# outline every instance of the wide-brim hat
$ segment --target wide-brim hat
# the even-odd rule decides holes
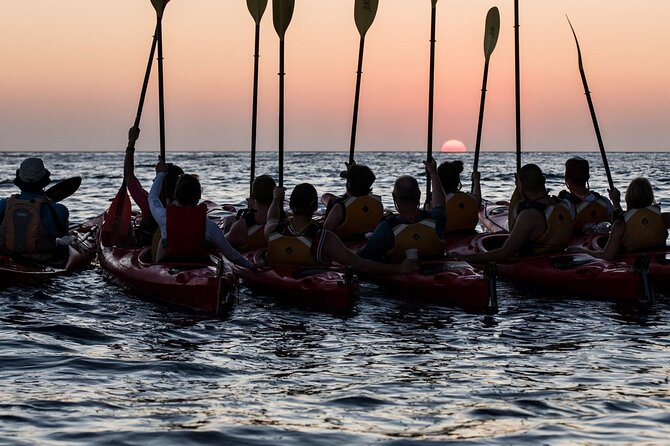
[[[43,189],[48,184],[51,182],[50,177],[50,173],[44,166],[43,161],[39,158],[27,158],[21,163],[20,167],[16,172],[16,176],[13,183],[22,190],[34,191]]]

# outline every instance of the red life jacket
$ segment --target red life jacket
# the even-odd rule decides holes
[[[206,204],[202,203],[194,207],[179,207],[173,204],[167,206],[166,213],[166,222],[167,240],[164,241],[163,254],[159,261],[205,263],[209,262],[210,258],[205,244],[207,213],[207,208]]]

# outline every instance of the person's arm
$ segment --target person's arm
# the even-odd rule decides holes
[[[228,242],[231,245],[237,249],[247,243],[248,239],[248,230],[246,222],[244,218],[240,218],[240,219],[233,223],[230,229],[225,236]]]
[[[167,174],[167,165],[162,161],[160,161],[156,166],[157,173],[149,193],[149,205],[151,213],[155,220],[158,224],[161,232],[161,237],[166,240],[167,237],[166,220],[167,217],[165,208],[160,200],[160,194],[163,182]]]
[[[222,230],[218,227],[214,221],[207,219],[206,224],[206,238],[216,246],[217,248],[225,257],[236,265],[246,268],[251,269],[255,268],[254,264],[250,262],[229,244],[224,235]]]
[[[471,178],[472,184],[472,193],[474,196],[477,202],[478,207],[481,206],[481,183],[480,185],[481,176],[479,172],[477,171],[473,171]]]
[[[670,213],[664,212],[662,214],[663,221],[666,228],[667,229],[669,229],[670,227]]]
[[[138,127],[131,127],[128,132],[128,145],[126,149],[124,161],[124,178],[128,183],[132,180],[136,179],[134,172],[134,160],[135,144],[138,138],[139,138],[140,130]]]
[[[394,240],[394,235],[390,225],[384,221],[379,223],[368,240],[365,246],[358,251],[358,255],[363,258],[378,261],[382,260],[387,252],[393,248]]]
[[[352,267],[356,271],[369,274],[403,274],[414,271],[418,269],[418,261],[415,259],[412,260],[408,259],[399,264],[387,264],[365,259],[357,255],[346,247],[340,239],[336,235],[329,231],[324,231],[323,237],[326,237],[324,249],[327,259],[343,265]]]
[[[423,161],[425,166],[426,166],[426,170],[430,178],[433,191],[431,199],[431,207],[435,208],[439,206],[445,207],[445,196],[437,170],[437,164],[435,160],[431,158],[430,162]]]
[[[619,218],[613,223],[606,246],[602,251],[598,251],[586,249],[579,250],[580,252],[584,252],[594,257],[606,260],[613,260],[619,252],[621,248],[621,243],[625,230],[625,223],[623,219]]]
[[[614,220],[621,216],[623,212],[620,201],[621,201],[621,196],[620,191],[616,188],[608,189],[609,196],[611,201],[613,205],[613,218]]]
[[[273,194],[273,200],[268,209],[267,219],[265,227],[265,234],[266,238],[273,233],[277,226],[281,217],[281,213],[283,206],[285,192],[286,188],[277,186],[279,187],[275,187]]]
[[[333,231],[342,223],[344,219],[343,204],[335,204],[331,209],[326,218],[323,225],[324,229]]]

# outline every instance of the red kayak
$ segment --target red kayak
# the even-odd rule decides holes
[[[226,309],[231,302],[237,279],[230,266],[219,258],[212,256],[209,263],[150,262],[150,248],[144,247],[128,246],[130,238],[129,233],[133,225],[133,217],[130,211],[130,199],[124,186],[122,186],[104,216],[100,229],[99,261],[106,274],[115,281],[127,285],[153,300],[189,309],[217,314]]]
[[[497,307],[495,276],[489,279],[466,262],[442,259],[429,261],[422,261],[419,270],[411,273],[395,275],[366,275],[365,279],[382,286],[400,297],[411,300],[417,300],[457,307],[473,312],[496,311]]]
[[[486,200],[482,200],[482,204],[478,215],[480,224],[490,233],[507,232],[508,230],[509,201],[501,201],[493,202]]]
[[[101,217],[96,217],[70,231],[67,258],[57,263],[42,263],[4,255],[0,256],[0,288],[28,282],[44,280],[53,277],[71,273],[83,268],[91,262],[95,256],[96,249],[97,227]]]
[[[614,262],[597,259],[585,254],[558,253],[516,258],[504,263],[497,263],[496,266],[499,277],[515,283],[540,287],[547,290],[571,293],[577,295],[623,302],[643,302],[652,298],[652,293],[646,285],[646,272],[637,270],[624,262]],[[466,254],[486,252],[501,247],[509,234],[483,234],[472,239],[469,243],[447,245],[448,252]]]
[[[273,267],[254,272],[244,268],[233,266],[235,270],[250,288],[256,288],[267,292],[285,301],[309,308],[326,311],[342,311],[351,309],[355,303],[359,290],[358,278],[341,267]],[[244,254],[248,260],[254,263],[263,263],[265,250],[257,250]]]

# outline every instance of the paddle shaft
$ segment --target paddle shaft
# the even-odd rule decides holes
[[[165,123],[164,100],[164,87],[163,64],[162,25],[162,16],[157,16],[157,24],[156,31],[158,51],[158,76],[159,98],[159,118],[160,140],[160,156],[163,161],[165,161]]]
[[[354,155],[355,151],[356,137],[358,114],[360,93],[362,74],[363,57],[364,51],[365,36],[361,35],[360,39],[358,60],[356,85],[354,103],[351,135],[349,159],[350,164],[354,162]]]
[[[435,56],[435,45],[436,41],[435,37],[436,31],[436,4],[434,2],[431,8],[431,25],[430,48],[429,84],[428,107],[428,120],[427,143],[427,162],[430,163],[432,159],[433,131],[434,100]],[[430,175],[427,175],[426,184],[426,203],[431,203],[431,180]]]
[[[479,158],[481,143],[481,139],[483,124],[484,111],[487,87],[488,72],[489,66],[489,62],[487,58],[484,65],[484,70],[481,94],[479,115],[474,158],[473,171],[477,171],[478,167]]]
[[[147,90],[154,57],[156,51],[158,31],[157,27],[152,38],[152,43],[145,73],[141,90],[138,107],[134,123],[134,127],[139,127],[142,113]]]
[[[257,125],[258,109],[258,90],[259,68],[259,55],[260,33],[260,23],[256,23],[255,28],[255,42],[254,65],[253,91],[252,110],[251,147],[250,188],[250,192],[251,194],[253,182],[255,178],[256,148]]]
[[[521,119],[520,96],[520,59],[519,36],[519,9],[518,0],[514,0],[514,19],[515,23],[514,28],[515,50],[515,99],[516,121],[516,172],[519,173],[521,166]]]
[[[280,39],[280,52],[279,61],[280,65],[279,74],[279,148],[278,146],[279,152],[278,156],[279,158],[279,173],[278,178],[279,186],[283,188],[284,142],[284,76],[285,78],[284,66],[285,44],[283,36]]]

